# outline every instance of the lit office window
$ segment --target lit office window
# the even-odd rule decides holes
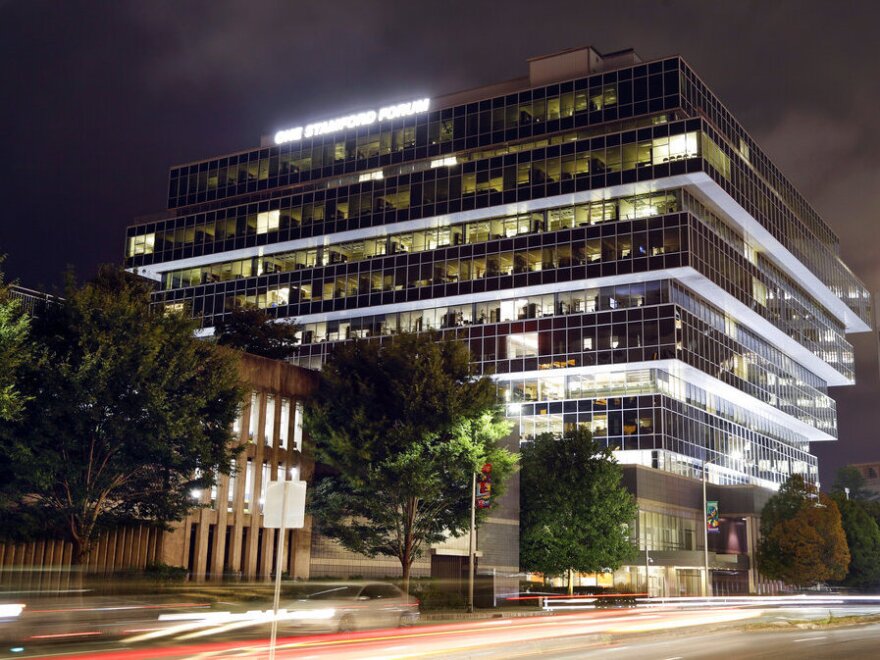
[[[248,457],[246,465],[244,492],[244,509],[245,513],[250,513],[250,504],[252,500],[254,481],[254,470],[253,459],[249,458]]]
[[[166,316],[175,315],[182,315],[185,310],[185,304],[181,302],[175,303],[166,303],[164,306],[164,313]]]
[[[754,277],[752,279],[752,291],[754,300],[759,304],[765,307],[767,306],[768,294],[767,287],[760,281]]]
[[[262,510],[266,500],[268,486],[270,479],[270,464],[264,460],[262,464],[261,477],[260,496],[259,500],[260,510]]]
[[[653,140],[651,146],[652,164],[658,165],[663,163],[685,159],[697,156],[699,152],[698,135],[695,131],[690,133],[675,135],[665,138],[657,138]]]
[[[280,210],[273,210],[271,211],[259,213],[257,217],[257,233],[260,234],[267,233],[271,231],[277,231],[279,228]]]
[[[240,410],[233,421],[232,430],[233,435],[236,439],[240,436],[242,428],[242,420],[243,410]]]
[[[149,233],[144,235],[134,236],[129,238],[128,251],[128,256],[131,256],[143,254],[151,254],[154,252],[156,233]]]
[[[254,443],[257,430],[259,417],[259,400],[257,392],[252,392],[250,408],[250,417],[248,430],[248,434],[250,442]]]
[[[285,306],[289,303],[290,287],[280,287],[275,289],[271,289],[266,292],[265,296],[260,295],[258,298],[258,306],[262,308],[268,307],[273,308],[281,306]]]
[[[517,358],[534,357],[538,355],[538,333],[533,332],[531,333],[512,334],[507,336],[507,354],[509,358]]]
[[[297,401],[295,405],[294,430],[294,449],[300,452],[302,451],[303,418],[303,407],[302,402]]]
[[[274,430],[275,408],[275,395],[269,394],[266,399],[266,410],[264,424],[264,443],[269,446],[274,446]]]
[[[282,398],[281,403],[279,434],[279,448],[286,450],[288,447],[290,416],[290,400],[286,398]]]
[[[227,512],[233,512],[233,507],[235,495],[236,477],[236,462],[234,458],[230,465],[230,472],[228,484],[227,499]]]

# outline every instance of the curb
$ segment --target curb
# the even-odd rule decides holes
[[[485,620],[511,618],[546,616],[552,615],[552,612],[540,610],[532,610],[534,611],[514,612],[502,612],[492,611],[468,613],[464,612],[446,612],[420,613],[419,621],[449,621],[472,620]]]

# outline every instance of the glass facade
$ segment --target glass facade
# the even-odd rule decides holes
[[[126,265],[158,280],[154,304],[196,315],[207,329],[240,305],[256,305],[301,326],[299,364],[318,368],[337,344],[360,337],[392,342],[395,332],[435,330],[469,344],[477,368],[492,375],[523,439],[583,424],[616,451],[620,461],[698,478],[706,460],[718,467],[709,476],[719,484],[750,484],[773,488],[794,472],[814,481],[818,473],[807,443],[836,437],[835,407],[826,387],[853,381],[853,352],[845,333],[869,329],[870,295],[840,260],[838,239],[684,61],[675,57],[652,62],[622,65],[547,84],[523,84],[503,95],[460,94],[422,114],[173,167],[170,172],[167,213],[128,228],[125,245]],[[663,543],[671,548],[694,549],[690,523]],[[289,401],[279,401],[280,415],[290,417]]]

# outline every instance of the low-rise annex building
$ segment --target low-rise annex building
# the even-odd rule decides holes
[[[228,577],[256,580],[267,578],[273,573],[277,531],[263,528],[261,510],[268,482],[277,479],[310,479],[315,463],[304,450],[303,402],[318,380],[315,372],[283,362],[243,353],[239,367],[241,380],[248,393],[233,428],[234,442],[245,446],[235,460],[233,475],[220,477],[215,487],[191,493],[202,506],[165,532],[153,526],[127,527],[112,531],[102,538],[85,562],[84,568],[87,573],[106,575],[158,564],[187,568],[190,578],[196,581]],[[15,544],[0,544],[0,583],[37,587],[62,586],[68,578],[71,555],[71,543],[44,540]],[[307,516],[305,529],[287,531],[284,572],[292,577],[308,578],[311,541],[310,520]]]

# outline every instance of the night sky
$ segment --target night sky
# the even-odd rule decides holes
[[[587,44],[605,52],[632,47],[646,60],[681,53],[840,236],[842,256],[874,293],[880,291],[880,81],[876,33],[880,17],[878,2],[732,2],[524,1],[351,2],[91,1],[0,0],[0,253],[7,253],[6,276],[32,288],[54,288],[69,263],[83,279],[91,276],[100,262],[122,262],[124,230],[136,217],[164,210],[169,165],[259,146],[261,134],[394,101],[433,96],[525,75],[526,58]],[[875,335],[854,335],[858,386],[831,391],[839,401],[839,442],[812,445],[820,460],[822,482],[830,487],[836,467],[852,461],[880,460],[876,429],[880,428],[880,388]]]

